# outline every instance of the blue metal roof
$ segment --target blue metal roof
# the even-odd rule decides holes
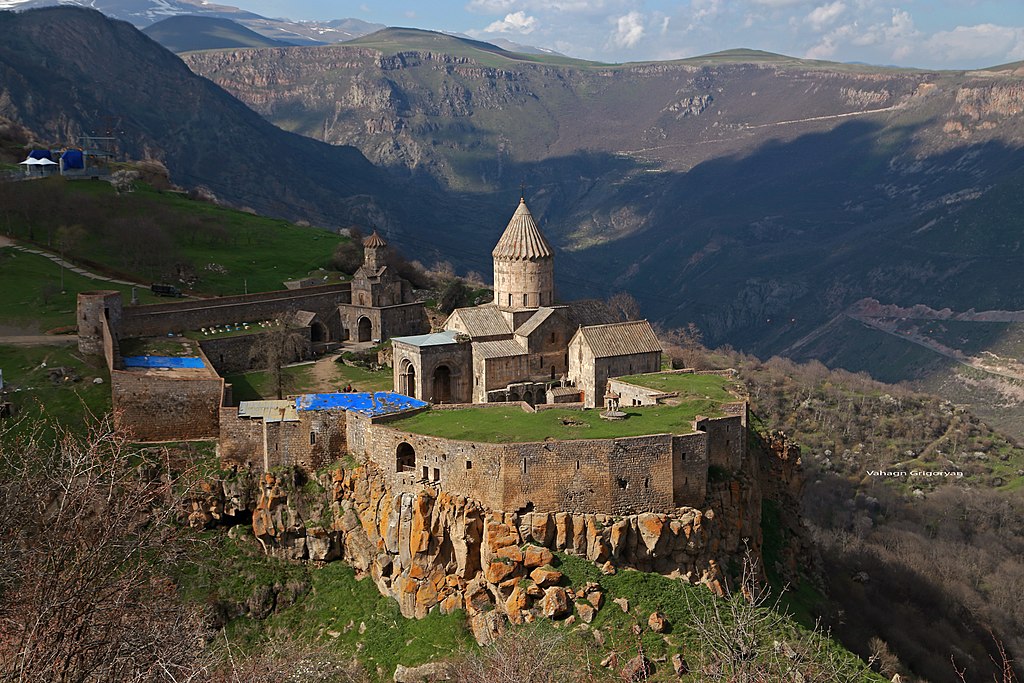
[[[201,357],[177,357],[155,356],[135,356],[123,358],[126,367],[147,368],[190,369],[201,369],[206,367]]]
[[[391,340],[413,346],[420,347],[443,345],[456,343],[456,336],[458,332],[451,330],[445,330],[445,331],[421,335],[401,337],[395,337]]]
[[[342,393],[308,394],[295,397],[295,408],[300,411],[308,411],[338,409],[355,412],[369,416],[374,416],[395,413],[426,406],[427,402],[392,392],[346,392]]]

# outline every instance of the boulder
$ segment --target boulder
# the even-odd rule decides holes
[[[671,660],[674,672],[677,676],[681,677],[689,673],[689,667],[687,662],[683,656],[679,653],[677,653],[672,656]]]
[[[656,611],[650,614],[648,621],[649,628],[654,632],[659,634],[665,632],[668,623],[665,615]]]
[[[593,620],[597,611],[593,606],[587,603],[576,603],[576,609],[583,623],[590,624]]]
[[[562,573],[553,569],[540,567],[535,569],[531,572],[530,577],[538,586],[545,588],[556,585],[562,580]]]
[[[614,598],[613,601],[616,604],[621,608],[624,613],[629,613],[629,603],[628,599],[623,597],[618,598]]]
[[[552,552],[546,548],[534,546],[529,546],[523,551],[522,560],[526,567],[530,568],[541,567],[551,564],[554,560],[554,556]]]
[[[394,672],[393,679],[395,683],[432,683],[436,681],[447,681],[452,680],[450,667],[446,664],[442,663],[435,663],[431,662],[415,667],[406,667],[399,664]]]
[[[515,572],[515,566],[502,562],[491,562],[488,566],[485,577],[489,583],[498,584],[510,578]]]
[[[647,680],[653,672],[653,667],[651,662],[640,653],[626,663],[620,673],[621,678],[625,681],[634,682]]]
[[[546,590],[544,596],[541,600],[540,605],[543,614],[549,618],[555,619],[566,615],[571,611],[572,607],[565,589],[557,586],[552,586]]]

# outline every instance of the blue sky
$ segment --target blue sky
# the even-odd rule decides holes
[[[1024,59],[1024,0],[677,0],[477,0],[418,2],[410,0],[380,0],[376,2],[309,0],[227,0],[231,4],[269,16],[283,16],[295,19],[334,19],[352,17],[378,23],[465,33],[484,40],[499,38],[552,49],[577,57],[611,62],[677,58],[737,47],[755,48],[802,57],[932,68],[974,68]]]

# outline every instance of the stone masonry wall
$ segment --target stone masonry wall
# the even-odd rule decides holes
[[[224,297],[209,300],[127,307],[123,309],[121,337],[161,335],[225,323],[280,318],[289,313],[304,310],[316,313],[329,328],[334,339],[340,338],[340,319],[337,305],[350,301],[350,286],[346,283],[293,290],[283,290],[265,293]]]
[[[628,514],[702,504],[703,498],[707,461],[703,451],[707,438],[704,432],[677,438],[669,434],[612,439],[560,441],[512,444],[486,444],[413,434],[350,416],[348,446],[354,455],[368,459],[405,486],[427,482],[453,494],[470,496],[493,508],[508,510],[566,511],[580,513]],[[401,443],[415,454],[414,471],[403,474],[398,471],[398,454]],[[675,460],[685,454],[690,459],[686,465],[676,465]]]
[[[224,406],[220,407],[219,436],[217,450],[219,459],[226,464],[240,465],[244,469],[252,469],[258,471],[265,470],[263,456],[264,451],[263,424],[261,420],[238,417],[238,407]]]
[[[154,372],[114,370],[111,375],[114,417],[116,426],[129,430],[135,441],[160,441],[216,438],[219,434],[219,417],[224,381],[210,373],[210,377],[163,377]]]
[[[253,348],[273,332],[261,332],[232,336],[205,338],[200,341],[200,346],[216,371],[222,375],[246,372],[259,366],[258,359],[253,358]],[[293,362],[311,357],[312,353],[311,331],[309,327],[289,329],[289,333],[301,335],[303,339],[302,347],[291,358],[285,359],[285,362]]]

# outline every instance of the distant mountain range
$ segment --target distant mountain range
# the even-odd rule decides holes
[[[128,21],[141,29],[171,17],[191,16],[231,20],[254,32],[274,40],[293,45],[327,44],[344,41],[382,29],[384,26],[351,18],[317,22],[302,22],[279,18],[269,18],[231,6],[209,3],[202,0],[0,0],[0,9],[24,10],[55,6],[78,6],[94,9],[112,18]],[[220,47],[234,47],[231,45],[220,45]]]

